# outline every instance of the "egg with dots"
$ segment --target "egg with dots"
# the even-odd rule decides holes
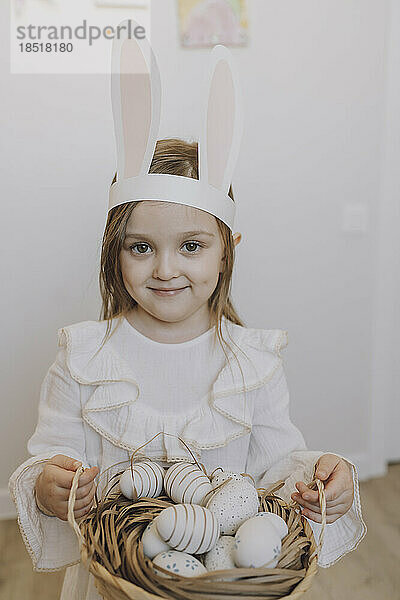
[[[235,538],[232,536],[223,536],[225,535],[219,537],[214,547],[204,555],[204,564],[208,571],[212,571],[232,569],[236,568],[232,555],[234,544],[235,546]],[[224,577],[217,578],[216,581],[234,581],[236,577]]]
[[[284,519],[275,513],[267,512],[260,512],[255,516],[258,518],[263,518],[268,520],[275,528],[281,540],[288,534],[288,528],[287,524]]]
[[[219,523],[221,535],[231,535],[235,534],[239,526],[248,519],[256,515],[258,511],[259,503],[257,490],[249,479],[239,474],[228,471],[224,471],[216,474],[211,480],[212,485],[215,492],[209,499],[205,505],[216,517]]]
[[[281,552],[281,536],[279,532],[279,526],[283,534],[285,529],[274,519],[268,518],[268,514],[264,515],[260,514],[244,522],[238,529],[235,535],[235,543],[232,550],[232,557],[237,567],[252,567],[256,568],[260,567],[275,568],[279,560]]]
[[[136,499],[146,497],[156,497],[160,495],[163,489],[165,471],[159,464],[153,461],[141,461],[134,464],[123,472],[119,481],[119,486],[122,494],[129,499]]]
[[[164,480],[164,486],[166,494],[176,503],[190,503],[202,505],[207,495],[211,492],[212,488],[210,480],[200,467],[192,463],[176,463],[167,469]]]
[[[170,576],[155,567],[159,566],[174,574],[186,577],[194,577],[207,572],[207,570],[201,562],[194,557],[187,553],[174,550],[172,550],[158,554],[153,561],[153,568],[155,573],[166,578]]]
[[[206,508],[196,504],[183,503],[170,506],[162,510],[156,518],[156,528],[158,533],[162,540],[175,550],[188,552],[190,554],[201,554],[209,551],[215,544],[219,536],[219,529],[218,522],[214,514]]]

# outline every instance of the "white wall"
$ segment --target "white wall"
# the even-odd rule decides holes
[[[246,127],[233,186],[237,203],[237,230],[242,232],[234,283],[234,301],[247,326],[288,329],[290,342],[284,356],[291,395],[291,417],[304,434],[309,447],[346,455],[359,463],[362,475],[367,477],[371,446],[371,385],[373,374],[373,303],[375,284],[374,258],[379,240],[375,225],[379,203],[385,79],[385,32],[387,3],[380,0],[273,0],[249,0],[250,46],[233,49],[243,84]],[[0,466],[0,515],[12,510],[6,490],[9,474],[27,457],[26,443],[35,428],[40,384],[56,353],[56,330],[63,325],[99,317],[98,262],[106,213],[108,188],[116,166],[108,77],[101,75],[10,75],[7,53],[2,52],[1,59],[2,195],[3,215],[1,231],[3,343],[1,351],[3,399],[0,409],[2,448]],[[160,136],[196,137],[203,99],[198,97],[207,51],[179,48],[175,0],[152,0],[152,41],[160,66],[165,91]],[[352,234],[342,231],[343,209],[356,201],[371,211],[368,232]],[[3,2],[0,8],[1,37],[8,41],[8,14]]]

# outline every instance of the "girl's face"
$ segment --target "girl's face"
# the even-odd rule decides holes
[[[150,316],[159,321],[176,322],[188,319],[196,314],[195,320],[208,322],[209,312],[207,302],[217,285],[220,271],[224,269],[223,255],[224,251],[216,219],[213,215],[201,210],[183,205],[166,202],[145,200],[141,202],[135,207],[127,224],[126,235],[120,255],[120,263],[123,280],[128,293],[137,303],[137,311],[143,310],[147,313],[146,320]],[[179,291],[171,293],[159,293],[162,289]]]

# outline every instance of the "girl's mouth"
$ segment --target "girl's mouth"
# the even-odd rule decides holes
[[[187,286],[182,288],[171,290],[166,290],[150,288],[156,295],[161,296],[173,296],[178,294],[187,288],[189,286]]]

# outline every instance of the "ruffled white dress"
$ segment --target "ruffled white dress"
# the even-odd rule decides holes
[[[98,477],[100,493],[113,474],[125,468],[131,454],[152,438],[140,451],[165,466],[177,461],[194,461],[183,441],[209,472],[219,466],[238,472],[251,473],[258,487],[267,486],[281,479],[286,481],[278,494],[289,503],[297,481],[309,482],[313,479],[315,463],[321,455],[335,450],[308,451],[301,433],[290,420],[288,390],[280,352],[287,344],[287,332],[280,329],[270,330],[241,327],[223,318],[222,325],[224,336],[231,346],[226,356],[220,346],[213,346],[214,328],[192,340],[179,344],[164,344],[151,340],[137,331],[126,319],[112,319],[113,336],[101,347],[106,330],[106,321],[85,321],[58,329],[58,352],[43,381],[40,393],[38,425],[27,446],[31,457],[16,469],[9,479],[9,489],[16,506],[19,527],[36,571],[52,571],[67,568],[60,600],[101,600],[92,577],[81,564],[77,537],[69,523],[38,511],[33,493],[34,484],[46,460],[57,454],[63,454],[82,461],[84,467],[99,466],[100,474],[110,467],[107,478]],[[318,561],[319,566],[329,567],[347,553],[355,549],[367,532],[361,511],[357,468],[349,461],[352,467],[354,488],[354,501],[349,511],[335,522],[326,526],[323,546]],[[309,520],[318,542],[321,525]]]

